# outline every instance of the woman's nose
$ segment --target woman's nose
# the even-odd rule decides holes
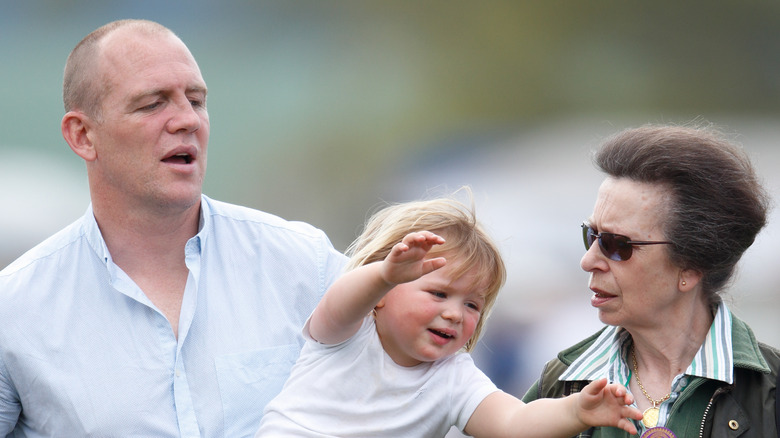
[[[598,241],[594,241],[594,242],[591,246],[585,253],[582,257],[580,263],[581,269],[587,272],[590,272],[596,269],[604,269],[607,267],[602,265],[607,265],[605,258],[602,253],[599,245]]]

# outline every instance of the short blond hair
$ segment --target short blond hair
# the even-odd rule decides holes
[[[399,243],[408,233],[427,230],[443,236],[446,240],[445,244],[435,246],[428,255],[433,256],[448,254],[454,259],[453,281],[459,278],[475,266],[479,271],[475,284],[482,285],[486,279],[485,301],[474,333],[464,346],[466,351],[472,351],[481,336],[484,326],[499,292],[506,279],[506,268],[497,246],[476,218],[473,200],[470,189],[464,187],[451,196],[389,205],[374,214],[368,221],[362,233],[350,246],[346,252],[351,258],[346,269],[353,269],[360,266],[385,259],[394,245]],[[466,193],[470,201],[469,206],[461,202],[454,197],[459,192]]]
[[[147,34],[166,34],[175,35],[171,30],[160,24],[149,20],[127,19],[110,22],[93,31],[82,39],[74,48],[69,55],[66,62],[63,78],[63,100],[65,111],[79,110],[93,118],[100,119],[101,115],[102,98],[109,92],[110,85],[99,70],[100,44],[107,36],[117,29],[129,27]]]

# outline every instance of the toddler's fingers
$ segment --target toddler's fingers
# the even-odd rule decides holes
[[[391,250],[391,253],[398,255],[404,252],[408,251],[409,247],[406,243],[402,242],[398,242],[400,243],[395,244]]]
[[[622,397],[628,394],[624,386],[617,384],[612,384],[610,385],[609,385],[611,390],[615,397]]]
[[[597,394],[605,388],[607,384],[607,378],[601,378],[590,383],[584,388],[588,390],[588,393],[593,394]]]
[[[634,435],[638,434],[638,432],[635,426],[632,422],[625,418],[621,418],[618,422],[618,427],[629,433],[630,435]]]
[[[444,238],[436,234],[431,232],[427,232],[426,236],[429,241],[436,244],[442,244],[446,241],[445,240]]]
[[[418,232],[413,232],[406,235],[402,241],[408,245],[416,245],[437,244],[445,242],[442,238],[434,233],[427,231],[420,231]]]
[[[422,244],[433,245],[440,244],[444,243],[444,239],[440,236],[432,232],[428,231],[422,231],[418,233],[419,237],[418,242]]]
[[[446,259],[443,257],[436,257],[438,258],[429,259],[425,261],[423,266],[423,270],[426,274],[438,269],[446,265]]]
[[[640,420],[643,418],[643,414],[641,411],[636,408],[629,406],[624,406],[621,410],[621,415],[624,417],[628,418],[632,418],[636,420]]]

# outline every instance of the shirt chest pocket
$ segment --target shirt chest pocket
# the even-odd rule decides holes
[[[218,357],[215,361],[224,416],[224,436],[231,437],[252,436],[258,427],[265,405],[280,392],[299,354],[299,347],[296,343],[264,349]]]

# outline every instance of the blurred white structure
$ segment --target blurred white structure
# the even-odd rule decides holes
[[[0,217],[0,269],[4,266],[42,240],[75,220],[83,214],[89,202],[86,172],[78,167],[80,163],[75,156],[71,163],[62,163],[49,156],[19,148],[0,148],[0,204],[4,210]]]

